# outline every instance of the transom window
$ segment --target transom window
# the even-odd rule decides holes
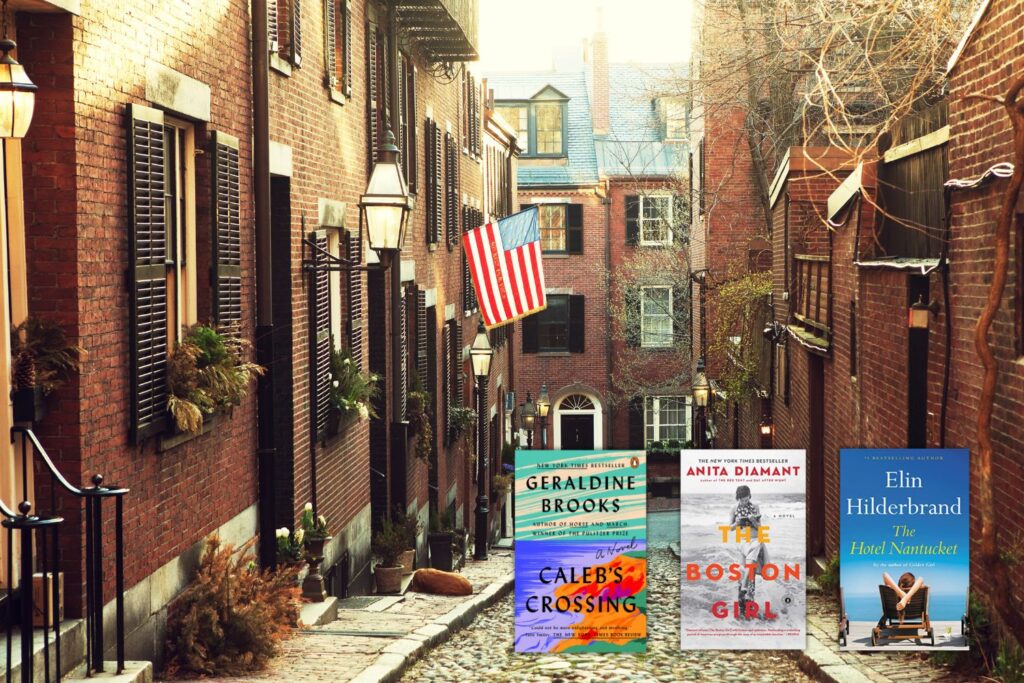
[[[561,401],[558,409],[561,411],[590,411],[595,409],[593,402],[588,396],[578,394],[568,396]]]
[[[672,214],[673,202],[671,196],[641,196],[639,198],[639,219],[640,239],[641,245],[661,245],[672,244]]]
[[[692,438],[691,433],[689,397],[647,397],[645,404],[645,446],[655,441],[678,440],[682,442],[688,441]]]
[[[672,286],[650,286],[641,288],[641,346],[647,348],[670,347],[673,343],[674,333],[672,315],[673,311],[672,292]]]
[[[567,204],[540,204],[539,209],[539,229],[541,240],[541,247],[543,252],[566,252],[566,228]]]

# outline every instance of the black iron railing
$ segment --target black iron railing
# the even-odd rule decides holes
[[[103,485],[103,475],[94,474],[90,486],[80,488],[72,484],[60,473],[32,430],[26,427],[12,427],[11,434],[16,464],[20,464],[22,501],[15,512],[0,500],[0,513],[4,518],[0,524],[7,529],[6,558],[8,604],[14,604],[14,534],[20,533],[19,586],[17,592],[21,663],[20,681],[33,682],[34,664],[33,639],[34,634],[33,617],[34,610],[33,575],[36,570],[40,573],[43,587],[41,612],[45,682],[60,681],[62,674],[60,624],[60,530],[63,517],[58,515],[58,492],[71,497],[76,506],[82,506],[85,518],[85,599],[83,607],[86,633],[86,667],[89,674],[104,672],[104,648],[103,599],[104,567],[103,500],[113,498],[115,507],[114,548],[117,674],[123,672],[125,661],[124,622],[124,582],[123,499],[128,489]],[[34,513],[29,484],[32,473],[48,474],[49,511],[45,514]],[[6,683],[12,681],[13,615],[8,615]],[[50,634],[53,629],[54,655],[51,668]]]

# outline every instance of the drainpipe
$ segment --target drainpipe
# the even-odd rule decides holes
[[[605,259],[606,273],[605,277],[606,301],[610,309],[611,302],[611,283],[612,279],[611,266],[611,241],[610,237],[611,223],[611,209],[610,182],[606,181],[606,187],[605,196],[602,201],[605,208]],[[614,389],[612,382],[613,361],[612,356],[613,348],[610,331],[605,336],[606,371],[609,379],[609,395]],[[603,446],[608,449],[611,430],[611,410],[604,411],[607,428],[605,432],[605,440]],[[608,315],[608,320],[612,321],[612,316]]]
[[[269,370],[258,379],[257,396],[257,447],[259,480],[258,497],[260,541],[259,549],[261,563],[265,568],[276,565],[275,511],[273,489],[273,468],[275,460],[273,394],[274,354],[273,335],[274,329],[271,281],[270,178],[269,145],[269,50],[267,0],[252,0],[252,35],[253,156],[255,227],[256,294],[257,298],[256,343],[257,362]]]

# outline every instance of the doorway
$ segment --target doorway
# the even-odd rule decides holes
[[[807,467],[808,475],[806,483],[808,494],[806,516],[809,521],[807,528],[807,551],[810,558],[824,555],[825,535],[824,521],[826,517],[824,506],[825,475],[824,470],[824,423],[825,419],[824,364],[824,357],[814,354],[808,354],[808,372],[809,438],[807,454]]]
[[[561,450],[590,450],[594,448],[594,415],[564,414],[560,416]]]

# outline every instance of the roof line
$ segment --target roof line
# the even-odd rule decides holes
[[[945,75],[948,77],[958,63],[962,55],[969,43],[982,19],[986,13],[991,3],[991,0],[982,0],[980,5],[971,22],[948,61]]]

